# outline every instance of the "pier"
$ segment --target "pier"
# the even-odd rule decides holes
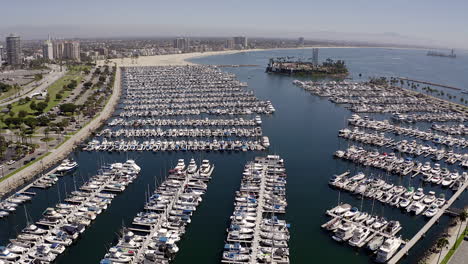
[[[463,185],[447,202],[435,216],[431,218],[415,236],[410,240],[406,244],[403,248],[398,251],[388,263],[389,264],[395,264],[407,254],[408,254],[411,249],[418,241],[424,237],[424,236],[433,225],[437,223],[439,219],[450,207],[461,194],[465,191],[468,186],[468,180]]]
[[[274,214],[286,214],[286,201],[285,192],[286,176],[282,159],[279,156],[269,155],[266,157],[256,157],[254,162],[250,162],[245,165],[240,190],[236,192],[235,207],[230,226],[228,229],[227,243],[224,249],[222,263],[271,263],[275,260],[279,263],[289,263],[289,249],[287,244],[289,239],[289,225],[283,220],[279,220]]]
[[[417,83],[425,84],[435,86],[446,88],[454,90],[461,90],[463,89],[451,86],[440,84],[435,83],[426,81],[417,80],[404,77],[397,77],[397,79],[405,81],[409,81]]]

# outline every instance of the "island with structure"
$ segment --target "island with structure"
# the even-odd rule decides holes
[[[332,77],[345,78],[349,73],[345,63],[343,60],[339,60],[335,61],[329,58],[320,64],[318,62],[318,49],[313,49],[313,57],[308,59],[296,59],[293,57],[284,57],[270,58],[268,65],[265,72],[271,73],[275,73],[293,75],[310,75],[320,77]]]

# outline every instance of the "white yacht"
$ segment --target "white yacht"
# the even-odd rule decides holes
[[[433,191],[429,191],[428,195],[426,195],[423,199],[423,203],[427,205],[429,205],[433,203],[436,199],[435,192]]]
[[[382,263],[386,262],[391,259],[391,258],[397,251],[401,245],[402,242],[400,238],[388,238],[390,239],[386,239],[382,246],[381,246],[377,252],[376,260],[378,263]]]
[[[59,172],[65,172],[70,171],[78,167],[78,163],[74,161],[68,159],[64,159],[61,164],[57,167],[56,171]]]
[[[175,167],[176,170],[183,171],[185,168],[185,161],[183,159],[179,159],[177,165]]]
[[[353,236],[353,232],[356,228],[356,227],[353,223],[349,222],[345,222],[341,227],[339,227],[335,234],[332,237],[334,240],[339,242],[348,240],[349,239]]]
[[[192,174],[196,172],[198,168],[198,167],[194,159],[192,158],[189,163],[188,167],[187,168],[187,173]]]
[[[414,202],[409,206],[407,208],[407,212],[413,212],[417,215],[421,214],[424,210],[426,207],[425,205],[419,202]]]
[[[352,237],[349,241],[348,243],[352,246],[360,247],[362,246],[369,235],[370,234],[370,230],[367,228],[358,227],[354,232]]]
[[[211,165],[209,161],[210,160],[203,160],[201,165],[199,169],[199,172],[200,176],[205,177],[210,177],[214,169],[214,165]]]

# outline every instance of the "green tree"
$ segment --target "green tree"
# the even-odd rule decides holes
[[[446,247],[449,243],[449,242],[446,238],[442,237],[444,238],[439,238],[436,244],[437,248],[439,248],[440,252],[439,250],[439,256],[437,262],[438,263],[439,263],[442,252],[442,249]]]
[[[63,104],[59,106],[60,111],[65,113],[70,112],[68,113],[73,113],[76,109],[78,107],[74,104],[70,103],[65,103],[67,104]]]
[[[463,224],[467,219],[468,218],[468,214],[466,210],[463,210],[458,217],[460,221],[460,226],[457,234],[457,238],[459,237]]]
[[[26,113],[28,112],[24,110],[20,110],[18,113],[18,117],[22,118],[26,117],[28,113]]]
[[[32,111],[36,110],[36,103],[34,99],[32,102],[31,100],[30,106],[31,110],[34,110]]]
[[[32,117],[28,117],[23,120],[24,123],[33,129],[37,126],[38,122],[38,120],[36,118]]]
[[[39,112],[43,112],[47,106],[48,104],[44,102],[39,102],[36,106],[36,110]]]

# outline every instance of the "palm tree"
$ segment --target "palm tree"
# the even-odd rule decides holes
[[[468,212],[464,210],[459,214],[459,216],[458,217],[460,221],[460,226],[458,231],[457,238],[459,237],[460,233],[463,223],[464,222],[467,220],[468,216]],[[465,228],[466,230],[466,226],[465,224]]]
[[[436,244],[437,248],[441,249],[440,250],[439,252],[439,256],[437,262],[438,263],[439,263],[442,252],[442,249],[448,245],[449,243],[449,241],[444,237],[441,238],[440,237]]]

